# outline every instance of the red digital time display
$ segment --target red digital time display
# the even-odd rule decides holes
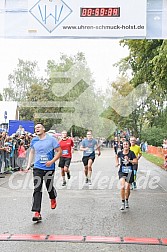
[[[120,7],[104,8],[106,7],[102,8],[101,7],[99,8],[80,8],[80,17],[120,17]]]

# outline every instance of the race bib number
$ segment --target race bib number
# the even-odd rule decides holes
[[[92,147],[91,149],[90,147],[87,151],[86,149],[86,153],[91,154],[93,151]]]
[[[132,170],[131,166],[122,166],[122,172],[124,173],[128,173],[132,172]]]
[[[62,153],[64,155],[68,155],[68,150],[63,150]]]
[[[40,158],[40,163],[45,163],[49,160],[48,159],[47,155],[41,155]]]

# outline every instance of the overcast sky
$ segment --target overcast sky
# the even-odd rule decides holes
[[[96,88],[98,89],[103,88],[104,90],[107,85],[107,80],[114,81],[118,75],[118,69],[112,65],[128,55],[128,49],[123,47],[119,45],[119,40],[109,39],[20,39],[0,39],[0,92],[2,92],[2,89],[8,85],[8,76],[17,66],[18,58],[25,60],[29,60],[33,61],[36,60],[41,71],[39,75],[43,75],[43,71],[46,67],[47,60],[53,60],[57,61],[62,53],[66,54],[70,56],[74,55],[78,52],[84,52],[88,65],[90,68],[96,83]]]

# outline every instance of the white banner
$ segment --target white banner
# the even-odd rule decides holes
[[[72,37],[91,38],[95,37],[106,38],[111,38],[146,37],[146,14],[147,0],[101,0],[32,0],[0,0],[0,37]]]

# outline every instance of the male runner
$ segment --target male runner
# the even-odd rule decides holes
[[[35,132],[37,136],[33,138],[30,144],[30,147],[29,158],[26,170],[28,171],[34,159],[33,177],[34,183],[34,187],[32,207],[32,211],[35,212],[35,213],[32,219],[34,221],[39,221],[42,219],[41,214],[42,192],[43,178],[45,182],[45,183],[49,196],[51,204],[51,209],[55,209],[56,207],[56,200],[57,194],[56,190],[53,185],[55,169],[55,161],[59,159],[61,155],[62,151],[59,144],[55,138],[45,133],[45,129],[43,125],[44,124],[38,123],[35,127]],[[57,151],[56,156],[54,152],[54,151]]]
[[[92,165],[95,159],[95,151],[97,148],[98,152],[98,157],[101,153],[100,151],[100,147],[97,143],[96,139],[93,138],[92,133],[93,132],[89,131],[87,133],[87,138],[83,139],[81,143],[80,150],[83,151],[83,156],[82,161],[84,165],[85,170],[85,174],[86,180],[84,181],[90,185],[91,185]]]
[[[70,179],[70,172],[69,168],[72,156],[72,153],[74,144],[73,140],[67,137],[67,131],[62,131],[62,138],[59,142],[60,146],[62,150],[62,154],[59,161],[59,167],[61,167],[61,173],[63,180],[62,186],[66,186],[65,173],[67,173],[67,178]]]
[[[141,159],[142,153],[140,146],[139,147],[136,143],[136,138],[133,136],[131,136],[130,139],[130,143],[131,147],[130,145],[130,150],[134,152],[136,156],[138,161],[139,161],[140,157]],[[138,168],[138,162],[136,165],[135,163],[133,167],[134,173],[134,182],[132,184],[132,188],[130,189],[135,189],[137,187],[136,184],[136,176]]]

